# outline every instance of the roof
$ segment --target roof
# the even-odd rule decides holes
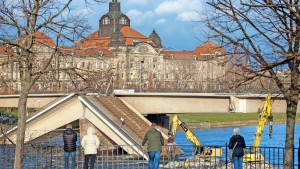
[[[83,56],[112,56],[112,54],[109,50],[109,45],[111,38],[109,37],[99,37],[99,31],[97,30],[91,34],[81,40],[71,47],[61,47],[65,53],[72,53],[76,55]],[[208,41],[196,47],[194,51],[163,51],[164,59],[185,60],[205,60],[203,54],[214,54],[217,52],[221,52],[221,54],[225,54],[224,48],[211,41]],[[123,26],[120,30],[125,40],[125,44],[129,46],[134,45],[134,42],[148,42],[146,43],[152,42],[153,47],[155,44],[149,38],[128,26]],[[50,46],[54,46],[55,44],[51,38],[38,30],[35,35],[36,37],[35,41],[35,45],[39,46],[43,44],[47,44]],[[0,53],[5,53],[4,49],[0,47]]]
[[[214,54],[219,51],[220,52],[222,53],[220,54],[225,54],[225,52],[224,48],[223,48],[215,43],[211,41],[207,41],[197,47],[195,49],[195,53],[198,54]]]
[[[36,31],[35,36],[36,37],[34,42],[35,46],[39,46],[45,44],[43,45],[47,45],[51,47],[54,47],[55,45],[54,41],[48,36],[45,34],[39,31]]]
[[[126,45],[132,45],[134,41],[143,42],[150,42],[151,40],[147,37],[144,35],[133,29],[129,26],[123,26],[120,30],[120,31],[123,35],[124,36]],[[155,44],[153,43],[151,44],[155,46]]]
[[[195,56],[197,59],[198,60],[205,60],[204,56],[202,55],[207,54],[213,54],[213,55],[217,52],[221,52],[221,54],[225,54],[225,50],[221,47],[215,43],[211,41],[208,41],[204,43],[195,48],[195,50],[193,51],[163,51],[164,57],[164,59],[184,60],[195,60]]]
[[[73,50],[74,54],[84,56],[92,56],[99,55],[100,50],[103,54],[105,56],[112,56],[111,52],[108,51],[108,49],[110,41],[110,37],[100,38],[99,37],[99,31],[95,31],[95,32],[89,35],[75,44],[73,47],[68,49],[69,50]]]
[[[45,45],[50,47],[54,47],[55,45],[54,41],[48,36],[45,34],[39,31],[36,31],[34,35],[36,37],[32,40],[34,40],[34,46],[40,46]],[[23,44],[25,43],[24,39],[26,36],[27,35],[23,35],[22,37],[17,40],[17,43],[23,43]]]
[[[97,54],[101,51],[103,52],[104,56],[112,56],[111,52],[108,50],[110,41],[112,39],[109,37],[101,37],[100,39],[99,32],[98,30],[91,34],[81,40],[75,44],[73,49],[75,54],[86,56],[93,54],[93,55]],[[120,31],[124,37],[125,40],[125,44],[129,46],[131,45],[135,42],[147,42],[151,41],[149,38],[133,29],[129,26],[123,26],[120,30]],[[154,42],[151,44],[155,46]]]

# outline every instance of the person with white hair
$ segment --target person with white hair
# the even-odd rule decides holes
[[[93,169],[94,167],[95,160],[96,158],[97,150],[98,146],[99,148],[100,142],[98,138],[95,134],[95,129],[92,127],[88,127],[87,132],[87,133],[83,138],[81,142],[81,145],[84,149],[85,158],[84,165],[83,169]]]
[[[233,136],[230,138],[229,145],[228,144],[229,149],[232,149],[232,158],[234,165],[234,169],[241,169],[244,167],[242,166],[243,160],[244,152],[243,150],[246,146],[244,138],[240,135],[240,131],[239,128],[234,128],[233,131]]]

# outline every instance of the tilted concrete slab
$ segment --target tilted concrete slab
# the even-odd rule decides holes
[[[109,112],[105,112],[105,109],[101,109],[101,107],[97,106],[90,100],[84,96],[79,96],[72,94],[63,99],[59,99],[44,109],[39,111],[33,116],[27,119],[27,122],[25,136],[25,143],[29,142],[35,139],[45,135],[50,132],[82,118],[85,118],[89,121],[102,132],[108,136],[112,141],[118,145],[140,145],[142,140],[137,140],[133,138],[117,124],[108,117]],[[129,154],[141,156],[147,159],[146,151],[142,147],[134,146],[127,146],[126,150]],[[14,127],[6,132],[6,136],[15,143],[17,137],[16,135],[17,127]],[[2,136],[4,135],[0,135],[0,140],[3,141]],[[8,145],[11,142],[5,141]]]
[[[127,145],[140,145],[141,143],[132,138],[132,137],[110,118],[105,114],[109,114],[106,111],[104,114],[105,109],[95,106],[95,105],[92,101],[87,98],[83,96],[79,96],[80,101],[84,104],[87,108],[84,113],[84,117],[86,118],[94,125],[100,130],[108,136],[118,145],[122,146]],[[136,146],[131,146],[133,147],[127,146],[129,147],[125,150],[128,153],[133,155],[136,154],[146,158],[147,159],[148,158],[145,151],[141,149],[140,149]]]

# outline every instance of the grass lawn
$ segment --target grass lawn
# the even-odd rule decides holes
[[[215,114],[209,113],[189,113],[187,114],[177,114],[180,119],[188,125],[190,126],[194,124],[206,122],[209,122],[211,127],[220,127],[224,126],[224,127],[228,126],[241,125],[254,125],[258,124],[259,118],[260,113],[219,113]],[[273,123],[285,123],[286,119],[286,115],[283,113],[273,113]],[[298,115],[297,118],[297,122],[300,122],[300,118]],[[170,118],[171,120],[174,115],[175,114],[170,114]]]

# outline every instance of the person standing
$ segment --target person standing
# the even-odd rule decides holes
[[[67,124],[66,126],[66,130],[63,133],[64,151],[64,161],[65,159],[64,167],[65,169],[69,169],[69,156],[71,156],[72,162],[71,169],[75,169],[76,165],[76,146],[77,136],[76,132],[72,129],[72,125],[71,124]]]
[[[88,127],[87,132],[87,133],[83,138],[81,142],[81,146],[83,147],[85,156],[84,167],[82,168],[87,169],[94,169],[94,163],[96,158],[97,150],[98,146],[99,148],[100,142],[98,138],[95,134],[95,129],[92,127]]]
[[[244,149],[246,146],[244,138],[240,135],[240,131],[239,128],[234,128],[233,131],[233,135],[230,139],[228,147],[230,148],[228,149],[233,149],[232,157],[234,165],[234,169],[242,169],[243,167],[242,165],[243,161]]]
[[[161,132],[156,129],[157,125],[154,123],[152,123],[151,127],[146,133],[143,140],[142,145],[144,146],[147,141],[147,149],[149,157],[148,169],[158,169],[160,160],[160,154],[162,150],[162,146],[164,145],[164,141]]]

